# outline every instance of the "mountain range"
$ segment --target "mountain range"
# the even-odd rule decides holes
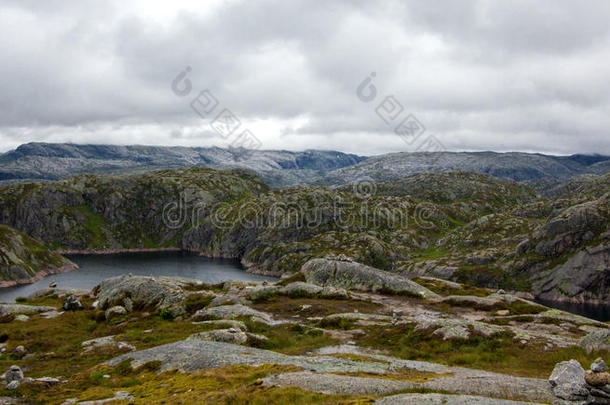
[[[270,187],[277,188],[306,184],[334,186],[363,181],[385,181],[421,173],[453,171],[465,171],[481,173],[526,183],[540,190],[545,190],[563,183],[576,176],[587,174],[602,174],[610,171],[610,156],[577,154],[569,156],[560,156],[514,152],[505,153],[487,152],[402,152],[367,157],[335,151],[308,150],[300,152],[265,150],[226,149],[215,147],[185,147],[94,145],[39,143],[27,143],[0,156],[0,182],[5,183],[29,181],[51,181],[85,173],[135,173],[161,169],[197,166],[218,169],[240,168],[254,170]]]

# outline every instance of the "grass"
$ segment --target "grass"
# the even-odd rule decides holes
[[[257,347],[291,355],[301,355],[316,349],[327,346],[339,344],[339,341],[322,332],[318,329],[302,325],[290,325],[288,324],[275,326],[271,326],[261,323],[249,321],[245,321],[250,331],[254,333],[264,335],[268,337],[268,341],[256,345]]]
[[[405,359],[428,361],[454,366],[461,366],[510,374],[518,376],[540,378],[547,379],[557,362],[573,359],[580,361],[586,369],[600,355],[607,358],[609,353],[593,353],[587,354],[585,350],[578,347],[545,350],[542,344],[532,341],[526,344],[521,344],[513,341],[513,336],[509,333],[497,334],[492,337],[474,336],[467,340],[443,340],[425,331],[415,331],[414,325],[400,325],[390,328],[368,327],[364,329],[366,333],[357,338],[358,345],[375,349],[386,350],[390,355]]]
[[[292,298],[281,296],[276,296],[265,302],[253,305],[254,308],[264,312],[269,312],[281,317],[295,317],[300,318],[317,317],[321,317],[336,313],[354,312],[354,310],[364,313],[377,313],[383,310],[383,306],[371,302],[363,301],[334,299]]]

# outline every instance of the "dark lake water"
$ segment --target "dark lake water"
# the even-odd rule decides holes
[[[587,317],[593,319],[604,322],[610,321],[610,305],[578,304],[566,302],[559,302],[543,300],[536,300],[536,302],[549,307],[558,309]]]
[[[91,289],[104,279],[123,274],[163,276],[177,276],[197,279],[209,283],[216,283],[229,280],[259,281],[264,280],[276,280],[272,278],[247,273],[238,261],[225,259],[210,259],[184,252],[164,252],[148,253],[130,253],[106,255],[68,255],[67,257],[75,263],[79,265],[79,269],[69,272],[49,276],[33,284],[0,289],[0,302],[13,302],[16,297],[28,295],[40,289],[45,288],[54,280],[59,288],[68,288]]]

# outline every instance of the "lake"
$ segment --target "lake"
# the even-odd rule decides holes
[[[590,304],[581,304],[566,302],[551,301],[538,299],[536,302],[549,307],[559,309],[568,312],[583,316],[603,322],[610,321],[610,305]]]
[[[0,289],[0,302],[13,302],[16,297],[28,295],[40,289],[48,287],[49,283],[56,282],[58,288],[66,288],[91,289],[104,279],[124,274],[163,276],[178,276],[201,280],[207,283],[217,283],[229,280],[260,281],[265,280],[277,280],[274,278],[251,274],[246,272],[239,261],[227,259],[211,259],[184,252],[148,252],[144,253],[129,253],[102,255],[65,255],[81,268],[70,272],[53,275],[44,278],[36,283],[25,285]]]

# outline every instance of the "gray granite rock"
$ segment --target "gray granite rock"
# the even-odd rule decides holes
[[[438,298],[439,296],[433,292],[405,277],[368,266],[352,261],[341,260],[329,258],[311,259],[302,266],[301,271],[304,275],[308,283],[324,286],[354,290],[379,292],[383,291],[400,294],[407,294],[417,296],[424,298]]]

